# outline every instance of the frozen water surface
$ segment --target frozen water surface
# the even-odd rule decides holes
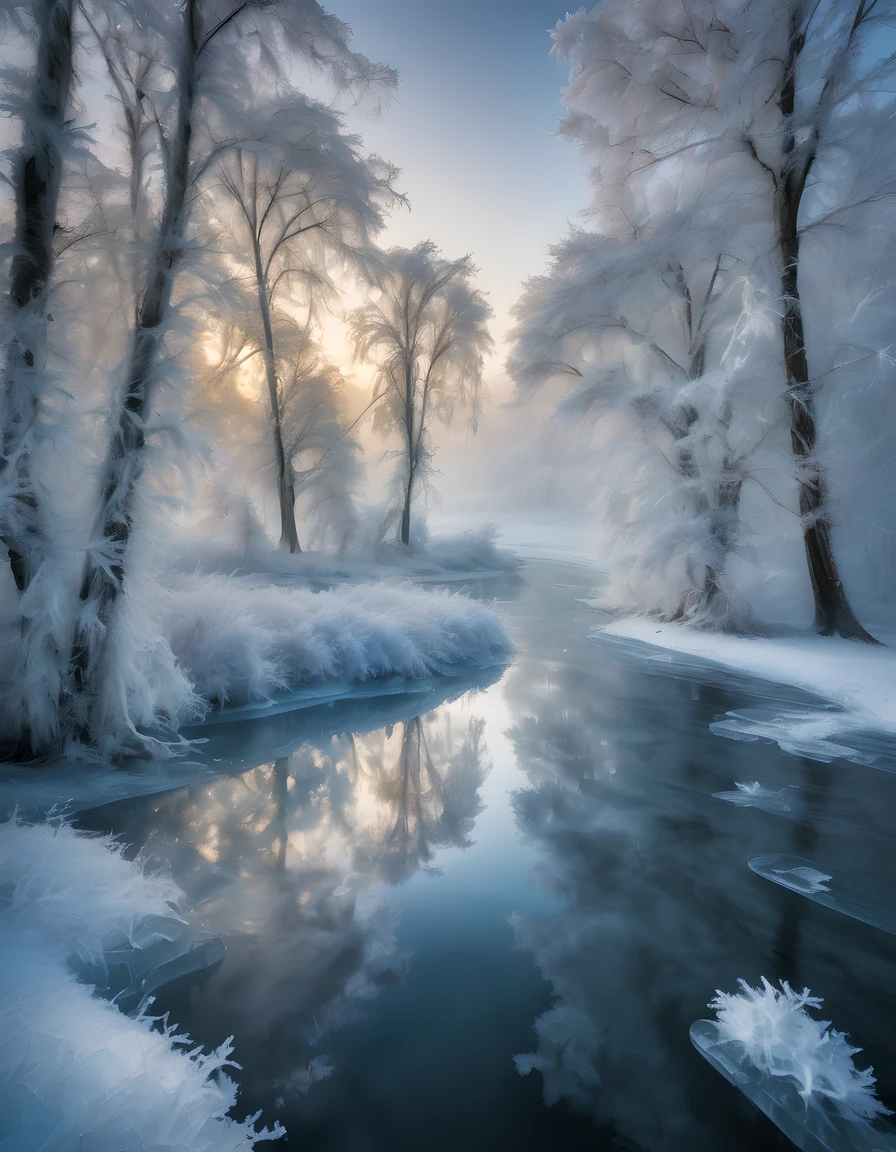
[[[851,881],[841,875],[836,878],[821,871],[812,862],[793,856],[769,854],[751,858],[748,865],[756,874],[844,915],[863,921],[885,932],[896,934],[896,901],[885,889],[883,895],[875,891],[876,886],[870,883],[862,871],[858,879]],[[855,865],[851,862],[848,867],[855,874]]]
[[[754,807],[770,812],[788,813],[792,811],[787,790],[783,789],[774,790],[764,787],[757,781],[743,783],[737,781],[735,790],[715,792],[714,797],[742,807]]]
[[[745,1053],[743,1044],[730,1038],[716,1022],[701,1019],[692,1026],[690,1034],[694,1046],[721,1075],[737,1088],[779,1128],[802,1152],[890,1152],[896,1148],[896,1129],[878,1119],[873,1123],[864,1117],[846,1114],[828,1097],[818,1094],[807,1097],[800,1092],[798,1080],[791,1075],[774,1075],[757,1067]]]
[[[896,867],[896,775],[850,759],[787,753],[771,738],[731,740],[711,728],[733,716],[831,718],[831,700],[702,660],[672,661],[642,640],[588,635],[603,619],[585,604],[600,576],[581,562],[540,557],[515,575],[483,581],[473,593],[497,604],[518,653],[515,663],[377,697],[305,701],[307,708],[230,716],[187,732],[198,743],[185,761],[112,770],[86,764],[0,774],[0,807],[39,817],[55,804],[69,803],[77,828],[115,833],[132,856],[164,869],[184,896],[166,925],[227,949],[217,960],[155,987],[151,1014],[167,1017],[209,1053],[234,1036],[235,1122],[262,1110],[259,1124],[283,1123],[291,1146],[334,1152],[580,1149],[642,1152],[751,1152],[774,1148],[891,1149],[886,1117],[835,1121],[786,1077],[763,1078],[710,1023],[698,1025],[715,990],[782,980],[824,999],[823,1016],[848,1035],[857,1069],[874,1068],[876,1098],[896,1108],[896,1003],[892,994],[895,937],[824,903],[847,897],[863,908],[887,909]],[[85,960],[64,962],[78,1002],[67,1024],[82,1031],[90,1022],[99,1048],[128,1043],[145,1057],[133,1086],[133,1116],[146,1116],[155,1065],[205,1101],[210,1081],[201,1069],[168,1066],[169,1044],[107,999],[164,960],[171,939],[153,937],[153,916],[166,913],[136,889],[127,941],[99,923]],[[842,746],[894,759],[893,738],[865,717]],[[758,857],[798,857],[793,884],[770,884],[747,865]],[[0,1114],[24,1116],[34,1101],[2,1096],[6,1065],[0,1052]],[[207,1106],[206,1127],[231,1098],[226,1086]],[[62,960],[51,954],[57,999]],[[200,1140],[198,1121],[183,1138]]]

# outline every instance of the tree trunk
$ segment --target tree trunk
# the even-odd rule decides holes
[[[676,465],[681,475],[694,485],[702,485],[695,497],[695,514],[708,516],[710,534],[718,550],[718,558],[715,563],[706,564],[701,589],[693,588],[685,592],[670,619],[674,621],[704,617],[707,624],[712,622],[711,614],[705,611],[712,608],[721,589],[720,580],[727,557],[736,544],[739,530],[739,504],[743,480],[738,476],[724,479],[714,487],[712,500],[703,488],[700,469],[691,447],[684,442],[698,418],[697,410],[688,404],[675,411],[668,425],[676,441]],[[702,358],[696,371],[703,371]],[[725,465],[730,475],[730,459]],[[716,623],[725,623],[719,618]]]
[[[99,506],[92,536],[103,553],[101,559],[89,554],[80,593],[82,609],[75,631],[72,660],[76,688],[80,693],[96,691],[95,680],[104,671],[100,651],[111,626],[113,610],[125,578],[127,554],[131,539],[136,498],[143,470],[144,429],[152,411],[160,346],[181,251],[186,214],[192,118],[196,84],[197,47],[194,0],[187,0],[184,12],[184,49],[181,73],[178,78],[179,102],[164,208],[133,336],[127,376],[119,407],[116,426],[105,461]],[[83,732],[88,721],[83,715],[78,718]]]
[[[35,90],[32,102],[23,116],[23,140],[15,161],[13,180],[16,201],[15,252],[11,265],[9,297],[11,337],[7,344],[4,387],[5,409],[0,442],[0,479],[13,487],[13,511],[0,522],[0,540],[7,548],[13,577],[19,591],[25,591],[36,571],[36,553],[43,531],[29,443],[39,413],[46,354],[46,293],[53,265],[53,241],[63,165],[61,146],[72,82],[72,0],[38,0],[37,9],[38,40]]]
[[[722,559],[718,565],[708,564],[704,575],[703,598],[705,606],[711,607],[721,591],[719,578],[724,570],[724,560],[733,549],[739,532],[739,505],[743,481],[741,477],[737,476],[724,480],[717,486],[711,517],[711,533],[718,546]]]
[[[408,472],[400,529],[400,543],[407,547],[410,542],[410,516],[416,464],[414,448],[415,444],[414,425],[415,376],[416,366],[410,362],[405,369],[405,425]]]
[[[791,418],[791,448],[798,467],[799,503],[805,550],[815,605],[814,627],[825,636],[834,634],[871,643],[878,643],[862,626],[853,612],[841,580],[831,544],[831,524],[826,512],[827,488],[825,476],[817,461],[817,431],[814,415],[814,402],[809,377],[798,288],[798,259],[799,239],[794,226],[789,236],[782,235],[782,254],[784,261],[782,280],[784,300],[783,332],[787,378],[787,395]]]
[[[292,554],[297,554],[302,552],[298,538],[295,517],[296,492],[293,480],[285,475],[278,488],[279,502],[282,529],[279,544],[279,548]]]
[[[279,548],[292,554],[301,553],[295,516],[295,485],[291,469],[291,462],[287,461],[283,441],[279,385],[277,379],[275,349],[267,287],[263,269],[260,247],[255,240],[254,252],[257,293],[265,340],[263,355],[270,408],[281,525]]]
[[[687,618],[709,624],[725,624],[724,620],[712,609],[721,589],[720,580],[728,555],[736,544],[739,528],[739,506],[742,478],[725,479],[713,486],[712,497],[707,491],[692,446],[686,442],[699,417],[697,409],[691,404],[683,404],[673,414],[668,425],[676,441],[676,464],[681,475],[695,487],[699,486],[695,499],[695,515],[706,517],[717,556],[705,564],[701,589],[691,588],[684,593],[672,618],[678,620]],[[713,300],[722,259],[719,255],[706,293],[695,331],[692,295],[683,269],[679,264],[678,277],[685,305],[685,320],[689,347],[688,380],[697,381],[705,371],[707,342],[704,330],[707,311]],[[724,466],[725,472],[731,475],[731,457],[727,454]],[[727,432],[730,422],[723,425]]]
[[[788,401],[791,419],[791,449],[797,465],[797,479],[805,549],[815,606],[814,627],[825,636],[835,634],[872,643],[878,643],[858,621],[848,601],[833,554],[830,521],[827,514],[827,488],[825,475],[817,460],[817,429],[814,414],[814,397],[809,374],[799,287],[800,240],[798,222],[802,195],[815,158],[818,134],[817,125],[802,158],[796,158],[796,140],[793,126],[796,86],[796,68],[804,43],[797,6],[794,7],[782,86],[781,109],[788,127],[784,143],[785,165],[776,185],[777,217],[782,265],[782,293],[784,304],[782,325]]]
[[[410,541],[410,517],[412,497],[413,477],[413,472],[410,472],[407,483],[406,488],[401,521],[400,532],[400,542],[404,545],[409,545]]]

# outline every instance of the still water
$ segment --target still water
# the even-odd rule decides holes
[[[896,774],[844,762],[801,761],[766,743],[728,741],[708,727],[730,710],[824,707],[792,691],[695,666],[675,676],[634,648],[588,635],[600,617],[581,606],[598,577],[580,564],[533,561],[512,581],[485,583],[473,592],[496,600],[520,655],[507,671],[430,686],[428,693],[340,703],[263,719],[205,726],[207,776],[186,787],[105,804],[79,814],[80,826],[116,832],[137,852],[165,863],[188,896],[193,916],[222,937],[228,953],[198,985],[159,992],[156,1005],[205,1046],[235,1035],[241,1115],[263,1109],[265,1121],[282,1120],[294,1146],[338,1152],[516,1149],[749,1150],[790,1146],[777,1130],[699,1056],[687,1036],[717,988],[734,992],[737,980],[786,979],[825,998],[825,1015],[864,1049],[858,1063],[875,1065],[882,1100],[896,1107],[896,1002],[892,993],[896,937],[862,921],[895,922]],[[853,893],[853,918],[751,872],[748,860],[771,852],[809,858]],[[763,807],[743,807],[713,796],[754,780],[778,796]]]

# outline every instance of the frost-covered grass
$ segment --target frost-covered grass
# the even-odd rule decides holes
[[[4,893],[0,908],[5,932],[40,937],[42,944],[63,960],[74,954],[82,956],[101,953],[101,940],[116,928],[126,928],[143,916],[170,914],[183,893],[169,877],[147,874],[140,866],[124,859],[122,846],[110,838],[93,836],[78,832],[65,823],[26,824],[14,816],[0,826],[0,892]]]
[[[860,1050],[849,1045],[845,1034],[833,1028],[830,1021],[816,1019],[808,1013],[821,1007],[822,999],[811,995],[807,988],[798,993],[784,981],[778,990],[763,976],[761,987],[755,988],[740,980],[740,993],[717,992],[709,1006],[716,1011],[720,1040],[742,1046],[744,1057],[760,1072],[769,1076],[789,1078],[796,1083],[800,1096],[807,1102],[820,1096],[831,1102],[846,1117],[871,1120],[890,1113],[876,1096],[873,1069],[858,1069],[853,1058]]]
[[[704,633],[679,624],[660,623],[643,618],[624,618],[600,627],[600,633],[646,644],[665,651],[654,658],[667,661],[670,673],[689,668],[689,658],[712,662],[767,681],[789,685],[832,701],[839,709],[831,712],[784,712],[769,721],[746,721],[736,715],[713,725],[715,731],[738,738],[765,738],[775,740],[784,750],[828,761],[840,755],[863,759],[849,745],[851,733],[873,731],[896,736],[896,646],[876,647],[842,639],[805,634],[752,637]]]
[[[238,1123],[227,1115],[236,1102],[236,1086],[224,1072],[231,1050],[229,1041],[208,1055],[147,1014],[128,1016],[75,979],[70,960],[95,958],[102,950],[102,939],[114,930],[126,933],[145,915],[169,913],[182,892],[169,878],[147,875],[140,866],[124,859],[121,847],[108,838],[84,835],[63,824],[25,825],[14,818],[0,827],[0,1079],[3,1085],[3,1133],[6,1145],[17,1152],[118,1152],[122,1150],[238,1152],[280,1132],[256,1132],[253,1119]]]
[[[161,628],[179,664],[200,697],[216,704],[240,705],[268,699],[274,694],[310,685],[362,684],[393,677],[415,680],[461,667],[487,667],[509,661],[514,651],[501,620],[487,607],[460,594],[383,585],[341,587],[317,594],[306,589],[257,584],[232,577],[196,575],[177,578],[160,596]]]
[[[508,664],[515,652],[502,622],[488,606],[458,591],[417,589],[410,581],[341,582],[293,575],[178,573],[169,569],[161,580],[144,572],[127,581],[104,650],[106,676],[89,710],[92,750],[112,760],[135,753],[166,759],[186,749],[176,730],[207,715],[210,707],[268,705],[275,697],[312,690],[311,694],[336,696],[362,688],[367,693],[435,677]],[[41,730],[38,712],[48,730],[58,725],[59,688],[41,697],[19,673],[20,630],[15,618],[0,615],[0,759],[4,745],[14,747],[28,732]],[[473,559],[463,546],[454,555],[459,564]]]
[[[475,529],[454,530],[432,538],[423,524],[408,547],[392,540],[364,539],[340,554],[308,551],[293,555],[277,550],[250,513],[249,529],[236,533],[226,522],[193,534],[182,531],[172,533],[163,545],[163,565],[180,572],[200,571],[213,574],[258,574],[293,583],[312,581],[328,584],[374,582],[399,579],[455,581],[517,569],[521,562],[511,549],[498,547],[496,526],[487,524]]]
[[[419,578],[425,576],[451,578],[487,573],[512,571],[522,564],[514,552],[497,546],[497,531],[494,525],[486,525],[476,530],[434,537],[426,537],[405,547],[396,542],[382,543],[377,552],[378,562],[389,567],[395,566]]]
[[[578,506],[572,513],[566,506],[546,510],[542,508],[529,512],[513,511],[502,513],[500,527],[500,540],[503,548],[524,559],[542,559],[581,563],[601,568],[603,559],[592,523]],[[469,516],[449,515],[440,510],[429,517],[436,540],[460,538],[467,534]]]

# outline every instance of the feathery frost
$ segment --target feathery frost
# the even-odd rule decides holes
[[[217,704],[242,704],[271,698],[272,694],[309,686],[362,684],[373,680],[400,677],[412,680],[467,666],[486,667],[507,662],[514,651],[501,621],[489,608],[460,594],[416,590],[406,586],[345,586],[321,593],[273,586],[258,588],[245,579],[196,575],[178,578],[160,597],[161,628],[179,665],[200,697]]]
[[[823,999],[811,996],[808,988],[797,994],[785,980],[778,990],[763,976],[761,987],[755,988],[740,979],[740,993],[717,992],[710,1005],[716,1012],[722,1039],[737,1042],[750,1062],[763,1073],[773,1077],[788,1077],[796,1081],[801,1096],[808,1101],[814,1096],[828,1099],[845,1115],[868,1120],[890,1113],[875,1095],[873,1069],[858,1069],[852,1057],[861,1050],[847,1043],[846,1034],[833,1028],[830,1021],[815,1019],[808,1011],[820,1009]]]
[[[139,864],[125,860],[122,847],[109,838],[79,833],[63,823],[27,825],[14,818],[0,826],[0,1067],[4,1099],[4,1134],[18,1152],[78,1152],[88,1146],[100,1152],[116,1152],[123,1148],[159,1152],[241,1152],[282,1134],[282,1129],[255,1131],[256,1118],[238,1123],[227,1114],[236,1102],[236,1086],[223,1070],[232,1064],[230,1040],[207,1054],[166,1023],[141,1012],[131,1017],[78,981],[72,966],[101,958],[103,943],[112,934],[130,936],[145,916],[173,916],[171,905],[182,896],[177,884],[163,876],[149,876]]]

